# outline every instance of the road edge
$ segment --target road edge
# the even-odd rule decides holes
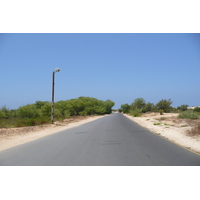
[[[195,154],[200,156],[200,152],[193,150],[183,145],[178,143],[173,140],[169,139],[171,138],[166,137],[159,133],[154,132],[147,128],[148,127],[143,126],[137,122],[135,121],[134,120],[132,116],[125,114],[121,113],[124,114],[122,115],[126,117],[137,124],[143,128],[147,130],[153,134],[158,136],[171,142],[189,151]]]
[[[42,130],[37,131],[28,133],[28,134],[23,135],[19,135],[13,136],[9,138],[3,139],[0,142],[0,152],[5,150],[19,145],[24,144],[28,142],[36,140],[40,138],[45,137],[49,135],[55,134],[62,131],[72,128],[88,123],[99,119],[105,117],[109,115],[102,115],[100,116],[94,116],[90,118],[81,120],[77,122],[70,123],[64,126],[57,126],[49,128]]]

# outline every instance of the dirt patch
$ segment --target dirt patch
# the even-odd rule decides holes
[[[145,128],[172,141],[196,152],[200,153],[200,136],[196,135],[188,134],[196,125],[200,123],[200,119],[195,120],[185,119],[181,119],[177,118],[178,114],[179,113],[163,113],[165,114],[161,115],[158,113],[146,113],[139,117],[133,117],[129,115],[125,114],[124,115],[128,117],[130,119],[134,121]]]
[[[78,116],[74,117],[69,118],[71,119],[66,119],[62,121],[57,121],[53,124],[48,124],[37,126],[24,127],[16,128],[1,128],[0,131],[0,151],[19,145],[39,138],[64,130],[92,121],[100,118],[105,116]]]

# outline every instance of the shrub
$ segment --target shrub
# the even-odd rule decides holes
[[[70,112],[67,110],[65,110],[64,113],[65,118],[70,118]]]
[[[188,107],[188,105],[186,104],[179,106],[176,108],[181,111],[186,111]]]
[[[121,111],[121,112],[125,113],[129,113],[130,108],[130,104],[129,106],[126,102],[126,104],[122,104],[120,109]],[[120,111],[119,110],[119,112],[120,112]]]
[[[193,111],[196,112],[200,112],[200,107],[195,107]]]
[[[21,119],[18,119],[15,124],[16,127],[33,126],[36,125],[35,120],[34,118],[25,118]]]
[[[50,103],[46,103],[48,104],[43,105],[41,108],[40,112],[42,116],[51,116],[51,109],[52,107]]]
[[[192,111],[187,110],[189,111],[184,111],[179,113],[178,118],[193,119],[198,119],[199,117],[200,116],[196,113]]]
[[[154,104],[149,102],[148,102],[143,110],[143,112],[152,112],[154,108]]]
[[[79,112],[79,115],[82,116],[86,116],[87,114],[87,112],[86,111],[83,111]]]
[[[40,109],[45,105],[51,103],[47,101],[36,101],[34,105],[36,109]]]
[[[160,109],[159,111],[160,115],[163,115],[164,110]]]
[[[161,123],[154,123],[154,125],[161,125]]]
[[[4,105],[1,109],[2,115],[1,113],[2,117],[3,118],[7,118],[5,119],[9,118],[9,109]]]
[[[61,111],[59,109],[55,108],[54,110],[54,114],[55,118],[58,118],[61,119],[65,117],[63,116]]]
[[[133,117],[138,117],[142,115],[142,109],[134,109],[136,110],[132,110],[130,113],[130,115],[135,116]]]
[[[29,104],[28,105],[21,107],[20,106],[18,110],[17,111],[17,116],[21,118],[35,118],[39,116],[39,112],[33,104]]]
[[[197,125],[190,130],[187,131],[187,134],[192,136],[196,136],[194,135],[199,136],[200,136],[200,123],[197,124]]]
[[[43,124],[50,123],[50,118],[48,117],[40,117],[36,118],[25,118],[16,120],[15,124],[15,128],[16,127],[32,126],[39,125]]]
[[[105,114],[106,113],[106,109],[105,108],[100,106],[97,106],[94,108],[95,114],[100,114],[98,115]]]
[[[5,118],[6,117],[5,112],[4,113],[1,109],[0,112],[0,119]]]
[[[9,127],[17,127],[30,126],[39,125],[45,123],[51,123],[50,119],[52,107],[51,103],[47,101],[36,101],[35,104],[30,104],[20,107],[16,110],[10,110],[4,106],[0,109],[0,128]],[[72,99],[64,101],[63,100],[55,103],[54,106],[54,115],[57,120],[61,120],[65,118],[70,118],[70,116],[83,115],[83,116],[87,115],[102,114],[109,114],[113,111],[111,108],[115,105],[111,100],[102,101],[94,98],[86,97],[80,97],[77,99]]]
[[[46,124],[47,123],[51,123],[50,117],[48,116],[46,117],[40,117],[35,119],[36,125]]]

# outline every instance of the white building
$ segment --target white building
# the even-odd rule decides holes
[[[193,107],[195,106],[191,107],[188,107],[188,109],[194,109],[195,107],[200,107],[200,106],[197,106]]]

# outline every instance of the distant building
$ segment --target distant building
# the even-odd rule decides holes
[[[200,106],[194,106],[192,107],[188,107],[188,109],[194,109],[196,107],[200,107]]]

